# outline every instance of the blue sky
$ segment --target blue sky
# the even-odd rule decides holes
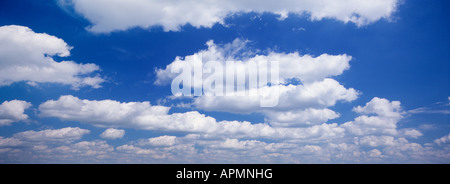
[[[392,0],[366,1],[354,4],[343,1],[281,1],[274,5],[270,1],[218,2],[192,1],[176,4],[153,0],[141,0],[130,3],[76,0],[50,0],[46,1],[17,0],[0,2],[0,64],[2,68],[0,78],[0,163],[450,163],[450,139],[449,114],[450,110],[449,71],[450,35],[448,1],[400,1]],[[302,82],[296,83],[282,83],[280,87],[293,86],[297,91],[281,94],[279,107],[265,108],[253,108],[251,99],[213,97],[173,98],[170,85],[156,83],[161,78],[171,78],[163,72],[179,57],[187,63],[190,56],[210,54],[219,58],[238,50],[228,58],[241,61],[276,58],[283,61],[280,72]],[[349,67],[324,69],[330,63],[338,63]],[[313,72],[304,74],[304,68],[294,66],[313,67]],[[312,77],[319,73],[326,73],[325,77]],[[311,65],[307,57],[317,62]],[[205,102],[209,100],[215,101],[213,105]],[[242,114],[231,109],[241,109]],[[287,70],[294,68],[292,75]],[[213,40],[212,46],[206,43]]]

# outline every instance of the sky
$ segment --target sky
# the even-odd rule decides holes
[[[335,0],[222,1],[190,0],[163,1],[153,0],[16,0],[0,2],[0,163],[450,163],[450,65],[450,15],[447,9],[449,1],[401,0],[371,0],[367,1]],[[172,71],[179,65],[207,67],[210,60],[226,69],[226,62],[239,63],[233,69],[239,71],[249,70],[250,63],[278,63],[279,80],[256,86],[254,96],[248,84],[242,95],[202,95],[179,96],[171,91],[173,82],[186,77]],[[258,94],[277,94],[277,105],[266,107],[261,105],[264,96]],[[199,79],[203,85],[194,82],[189,90],[205,89],[205,79],[212,78],[212,70]],[[215,82],[213,87],[229,88],[237,85]]]

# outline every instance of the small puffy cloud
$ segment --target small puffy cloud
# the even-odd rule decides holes
[[[382,117],[397,118],[401,118],[401,105],[399,101],[394,101],[390,102],[389,100],[382,98],[374,97],[371,101],[367,103],[364,107],[358,106],[353,109],[356,112],[362,114],[375,114]]]
[[[257,147],[262,147],[266,146],[266,143],[260,141],[254,140],[239,141],[238,139],[231,139],[227,138],[224,142],[220,143],[217,147],[221,148],[238,149],[251,149]],[[213,146],[214,148],[214,145]]]
[[[132,145],[130,145],[126,144],[128,145],[123,145],[116,148],[119,152],[120,151],[132,154],[133,155],[156,155],[156,152],[153,150],[149,149],[145,149]],[[158,158],[165,158],[163,157],[155,157]]]
[[[37,154],[34,156],[41,161],[45,161],[47,163],[97,163],[101,160],[109,160],[113,157],[114,153],[114,147],[110,145],[105,141],[97,140],[92,141],[83,141],[56,147],[49,147],[44,150],[33,150]],[[109,163],[104,161],[103,163]]]
[[[155,0],[136,0],[132,1],[110,0],[61,0],[61,5],[72,6],[76,12],[82,15],[93,24],[88,30],[95,32],[109,32],[119,30],[125,30],[134,27],[138,27],[147,28],[155,26],[162,26],[165,31],[178,31],[184,24],[189,24],[195,27],[211,27],[217,23],[224,23],[224,19],[232,14],[252,12],[263,13],[267,12],[278,15],[280,20],[287,18],[289,14],[302,15],[309,15],[310,20],[316,21],[326,18],[335,19],[346,23],[352,22],[359,26],[370,24],[383,18],[389,19],[396,10],[398,4],[398,0],[373,0],[359,1],[337,0],[299,0],[295,1],[287,0],[280,0],[276,2],[268,1],[244,1],[234,0],[222,1],[194,0],[161,1]]]
[[[101,135],[100,133],[100,137],[104,138],[105,139],[118,139],[122,138],[125,134],[125,130],[119,129],[110,128],[106,129]]]
[[[23,121],[28,119],[28,115],[24,114],[24,111],[30,107],[31,107],[31,103],[23,101],[17,100],[13,100],[11,101],[5,101],[1,104],[0,105],[0,126],[7,126],[14,122]]]
[[[370,135],[372,136],[366,136],[359,138],[359,144],[365,146],[375,147],[384,146],[393,146],[396,144],[395,139],[394,137],[390,136],[376,136]]]
[[[113,147],[109,145],[104,141],[101,141],[97,140],[95,141],[83,141],[73,144],[71,148],[74,150],[81,152],[84,152],[84,154],[89,155],[108,154],[106,153],[111,152],[115,149]]]
[[[100,69],[96,64],[79,64],[72,61],[66,61],[56,62],[52,57],[54,56],[65,57],[69,56],[71,47],[61,39],[44,33],[36,33],[29,28],[24,26],[10,25],[0,27],[0,86],[5,86],[17,82],[27,82],[27,84],[34,86],[40,83],[56,83],[70,85],[75,89],[84,86],[90,86],[94,88],[99,88],[104,79],[97,75],[92,74]]]
[[[398,135],[397,126],[398,121],[402,118],[402,113],[400,103],[399,101],[394,101],[390,102],[389,100],[382,98],[375,97],[363,107],[359,106],[355,107],[353,110],[358,113],[363,114],[376,114],[372,116],[363,115],[356,117],[353,121],[347,122],[342,125],[341,126],[351,133],[359,136],[364,135],[379,134]]]
[[[170,146],[174,145],[176,140],[176,136],[170,136],[164,135],[159,137],[149,138],[147,143],[153,146]]]
[[[368,157],[375,158],[383,157],[382,152],[376,149],[372,149],[374,150],[370,150],[368,153],[367,151]]]
[[[403,129],[401,130],[400,131],[400,132],[403,136],[413,138],[418,138],[422,136],[423,135],[422,132],[419,131],[415,129]]]
[[[435,140],[434,139],[434,143],[438,144],[439,145],[447,144],[450,143],[450,134],[447,135],[442,137]]]
[[[16,138],[22,140],[30,141],[43,142],[71,142],[75,140],[81,139],[83,135],[90,133],[90,131],[86,129],[82,129],[77,127],[65,127],[67,128],[57,129],[50,129],[38,131],[33,131],[33,130],[22,132],[15,134],[14,133],[14,138]]]

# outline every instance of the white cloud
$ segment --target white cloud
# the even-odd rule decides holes
[[[422,136],[423,134],[419,131],[415,129],[404,129],[400,130],[400,132],[403,136],[413,138],[418,138]]]
[[[398,101],[394,101],[390,102],[389,100],[382,98],[375,97],[363,107],[359,106],[355,107],[353,110],[358,113],[365,114],[376,114],[373,116],[362,115],[355,118],[354,121],[346,122],[341,126],[351,133],[359,136],[363,135],[382,134],[394,135],[398,135],[397,126],[398,121],[402,118],[403,111],[401,111],[400,102]]]
[[[450,143],[450,134],[447,135],[442,137],[438,139],[434,140],[434,144],[435,143],[439,145],[447,144]]]
[[[86,100],[82,100],[72,96],[62,96],[57,100],[50,100],[40,105],[41,116],[48,117],[57,117],[63,120],[78,121],[101,127],[121,127],[134,128],[148,130],[195,132],[211,136],[257,137],[276,139],[296,139],[299,141],[311,140],[318,141],[338,137],[342,137],[344,133],[344,129],[340,128],[337,124],[322,124],[304,128],[282,128],[272,127],[267,124],[260,123],[254,124],[244,121],[217,121],[213,118],[200,113],[196,111],[192,111],[183,113],[175,113],[169,114],[170,107],[160,106],[153,106],[148,102],[133,102],[123,103],[111,100],[94,101]]]
[[[118,139],[122,138],[125,134],[125,130],[119,129],[110,128],[106,129],[101,135],[100,133],[100,137],[104,138],[105,139]]]
[[[394,137],[390,136],[376,136],[370,135],[372,136],[365,136],[358,139],[360,145],[373,147],[386,146],[393,146],[396,144],[395,139]]]
[[[449,101],[440,102],[436,102],[431,105],[423,107],[421,107],[407,111],[408,113],[413,114],[441,114],[446,115],[450,114],[450,108],[449,110],[450,102],[450,97],[448,97],[449,99]]]
[[[79,64],[72,61],[65,61],[57,62],[52,58],[53,56],[66,57],[70,55],[71,47],[61,39],[44,33],[35,33],[28,27],[13,25],[0,27],[0,86],[10,85],[12,83],[25,81],[27,84],[35,86],[39,83],[56,83],[70,85],[75,89],[84,86],[90,86],[94,88],[99,88],[104,79],[97,75],[92,74],[100,69],[96,64]]]
[[[6,138],[0,137],[0,147],[10,147],[19,146],[23,144],[24,142],[22,140],[15,138]]]
[[[28,115],[24,114],[24,111],[30,107],[31,107],[31,103],[23,101],[17,100],[12,100],[10,101],[5,101],[1,104],[0,105],[0,126],[7,126],[14,122],[23,121],[28,119]]]
[[[40,105],[41,116],[50,117],[58,117],[64,120],[74,120],[92,124],[101,127],[126,127],[151,130],[160,129],[166,130],[191,131],[205,131],[209,129],[210,125],[216,123],[213,118],[202,115],[197,112],[193,112],[168,114],[170,107],[160,106],[153,106],[148,102],[133,102],[123,103],[111,100],[94,101],[86,100],[82,100],[69,95],[70,96],[61,96],[57,101],[50,100]]]
[[[124,145],[117,147],[118,152],[119,151],[123,151],[134,154],[147,154],[145,155],[150,154],[155,154],[155,151],[148,149],[143,149],[139,147],[137,147],[133,145]]]
[[[289,127],[309,126],[324,123],[331,119],[339,118],[339,114],[329,109],[319,109],[309,108],[304,110],[296,110],[279,112],[275,111],[269,111],[265,112],[266,117],[272,126]]]
[[[14,138],[16,138],[22,140],[30,141],[43,142],[71,142],[75,140],[81,139],[83,135],[90,133],[90,131],[86,129],[82,129],[77,127],[65,127],[67,128],[55,129],[50,129],[38,131],[27,131],[14,134]]]
[[[379,157],[383,157],[382,152],[376,149],[372,149],[374,150],[370,150],[368,153],[369,158],[370,157],[374,157],[378,158]]]
[[[186,24],[190,24],[195,27],[211,27],[217,23],[224,23],[224,19],[231,15],[239,13],[255,12],[260,13],[267,12],[279,15],[280,20],[287,18],[290,13],[301,16],[307,14],[310,19],[315,21],[327,18],[335,19],[346,23],[352,22],[359,26],[370,24],[383,18],[390,19],[398,4],[398,0],[368,0],[364,1],[354,0],[300,0],[296,1],[286,0],[280,0],[276,2],[268,1],[252,1],[248,0],[244,1],[234,0],[224,1],[190,0],[163,1],[153,0],[135,0],[131,1],[117,0],[60,0],[62,5],[72,5],[75,11],[79,13],[89,20],[93,25],[87,29],[94,32],[109,32],[119,30],[125,30],[134,27],[139,27],[146,28],[154,26],[162,26],[165,31],[179,31],[180,27]]]
[[[209,111],[222,111],[236,113],[246,113],[268,111],[301,111],[311,108],[321,109],[335,105],[337,101],[353,101],[358,97],[359,92],[352,88],[348,89],[335,80],[328,77],[341,75],[345,70],[349,69],[351,57],[345,54],[341,55],[333,55],[323,54],[317,57],[306,55],[301,56],[298,52],[288,53],[280,53],[270,52],[266,55],[255,54],[252,50],[247,48],[248,41],[243,41],[236,38],[233,42],[222,45],[217,45],[211,40],[207,42],[208,49],[183,57],[178,57],[164,69],[159,69],[156,71],[157,79],[154,83],[159,85],[168,84],[180,74],[170,72],[173,66],[180,63],[187,63],[193,68],[199,66],[204,67],[209,61],[215,61],[221,64],[225,67],[227,62],[231,61],[236,64],[232,67],[237,71],[245,71],[249,63],[254,63],[258,65],[267,67],[267,65],[259,65],[259,63],[269,63],[275,61],[279,61],[279,83],[272,83],[271,87],[260,85],[258,89],[249,89],[246,91],[236,91],[236,96],[204,95],[199,97],[195,97],[192,107]],[[266,97],[259,94],[267,94],[267,96],[280,96],[278,105],[270,109],[262,107],[260,102]],[[193,75],[196,81],[205,81],[211,74],[204,73],[201,79],[199,75]],[[221,84],[214,84],[217,86],[221,85],[223,89],[231,87],[236,90],[236,83],[230,86],[225,82]],[[201,88],[203,87],[201,82],[193,83],[193,88]],[[302,84],[288,84],[292,80],[298,80]],[[270,74],[272,70],[268,70]]]
[[[401,111],[400,101],[395,101],[389,102],[389,100],[382,98],[375,97],[363,107],[359,106],[355,107],[353,110],[358,113],[363,114],[375,114],[382,117],[397,118],[402,118]]]
[[[109,145],[106,141],[95,140],[93,141],[83,141],[71,144],[55,147],[49,147],[45,150],[35,150],[35,154],[34,157],[41,162],[44,161],[47,163],[109,163],[105,161],[115,157],[114,149],[115,150],[113,146]]]
[[[346,70],[350,68],[349,63],[352,57],[345,54],[339,55],[333,55],[325,54],[315,57],[308,55],[301,55],[297,52],[289,53],[278,53],[271,51],[265,55],[255,54],[247,45],[249,41],[236,39],[233,42],[221,45],[215,44],[213,40],[207,42],[208,49],[204,50],[201,50],[194,54],[182,57],[176,57],[175,60],[164,69],[159,69],[156,71],[157,77],[155,84],[169,84],[178,74],[171,73],[172,66],[179,62],[188,62],[193,68],[200,64],[204,67],[207,62],[216,61],[225,66],[227,61],[233,61],[236,63],[234,67],[238,71],[245,71],[245,65],[251,62],[255,62],[260,67],[259,63],[269,63],[273,61],[278,61],[280,69],[279,73],[281,82],[285,82],[291,79],[297,79],[303,82],[309,82],[320,81],[327,77],[337,76],[342,74]],[[201,87],[203,86],[194,84],[194,87]],[[209,75],[204,74],[203,78],[205,78]]]
[[[395,138],[391,136],[366,136],[354,139],[354,144],[343,139],[333,139],[326,142],[316,143],[310,141],[306,143],[291,141],[264,142],[263,140],[243,139],[215,136],[210,138],[197,134],[189,134],[183,137],[163,136],[137,140],[115,147],[110,145],[105,141],[93,140],[95,141],[68,142],[64,145],[52,144],[48,142],[40,142],[36,144],[27,140],[21,140],[15,137],[7,138],[0,137],[0,158],[8,158],[7,162],[20,162],[59,163],[112,163],[343,163],[435,163],[448,162],[450,158],[446,151],[423,146],[417,143],[410,143],[404,138]],[[6,160],[0,159],[0,163]]]
[[[114,149],[113,147],[109,145],[104,141],[100,141],[96,140],[98,141],[83,141],[73,144],[72,149],[73,149],[77,152],[81,152],[86,155],[88,156],[91,155],[108,154],[108,152],[112,152]]]
[[[257,147],[262,147],[266,146],[266,144],[260,141],[254,140],[239,141],[238,139],[231,139],[227,138],[224,142],[220,143],[217,147],[221,148],[240,149],[249,149]],[[215,145],[211,145],[214,147],[216,147],[217,146]]]
[[[176,140],[176,136],[170,136],[164,135],[166,136],[162,136],[153,138],[149,138],[147,143],[154,146],[170,146],[174,145]]]
[[[259,88],[259,93],[265,93],[269,94],[279,92],[279,101],[277,106],[269,108],[261,107],[260,102],[265,97],[256,94],[256,90],[249,90],[250,94],[254,93],[255,95],[250,95],[246,96],[242,95],[230,96],[206,96],[206,95],[194,98],[193,104],[195,108],[211,111],[218,111],[238,113],[242,113],[261,112],[265,110],[282,111],[287,111],[299,109],[303,110],[309,108],[323,108],[333,106],[339,101],[345,101],[349,102],[355,100],[358,96],[359,92],[352,88],[348,89],[343,86],[333,79],[326,78],[321,81],[319,81],[302,85],[281,85]]]
[[[150,125],[144,125],[152,119],[160,120],[169,127],[176,127],[176,129],[160,128],[161,131],[168,130],[186,131],[180,127],[169,123],[178,121],[182,124],[187,124],[191,121],[198,123],[197,126],[203,127],[204,118],[210,118],[209,131],[196,131],[183,137],[167,135],[145,139],[134,140],[116,147],[109,145],[104,141],[86,141],[76,142],[87,130],[76,133],[61,133],[63,129],[38,131],[28,131],[15,134],[11,137],[0,137],[0,158],[8,158],[8,162],[19,162],[29,158],[33,155],[31,162],[66,163],[75,160],[79,163],[229,163],[381,163],[447,163],[450,159],[445,147],[408,142],[407,137],[415,138],[422,136],[420,132],[410,128],[404,129],[388,128],[390,131],[385,131],[386,127],[380,122],[361,124],[355,120],[353,125],[363,130],[370,130],[362,134],[346,131],[348,127],[336,124],[314,124],[300,128],[273,127],[268,124],[253,124],[249,122],[231,121],[217,121],[213,118],[202,115],[199,119],[186,119],[182,112],[178,115],[163,113],[159,116],[150,115],[146,110],[151,109],[150,102],[138,109],[143,102],[134,102],[122,103],[110,100],[97,101],[81,100],[72,96],[64,96],[56,101],[48,101],[47,106],[43,104],[44,110],[56,114],[60,111],[59,117],[65,120],[86,121],[83,117],[84,112],[91,119],[90,123],[100,126],[129,127],[142,128]],[[354,111],[365,114],[374,114],[370,116],[363,115],[358,117],[368,117],[380,120],[401,118],[403,113],[399,102],[378,98],[374,98],[364,106],[355,106]],[[450,142],[450,134],[435,140],[436,145],[443,145]],[[110,124],[99,121],[113,114],[118,116],[109,117]],[[79,103],[83,104],[80,109],[88,110],[79,112]],[[133,121],[134,116],[142,121]],[[391,135],[391,131],[396,131],[395,135]],[[67,110],[73,107],[76,110]],[[65,145],[56,144],[61,142]],[[129,116],[130,111],[133,116]]]
[[[433,109],[425,107],[420,107],[422,108],[418,108],[411,110],[409,110],[408,113],[417,114],[423,113],[430,114],[450,114],[450,110],[444,109],[443,110],[437,109]]]

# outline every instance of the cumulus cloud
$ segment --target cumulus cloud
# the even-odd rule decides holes
[[[339,117],[339,114],[329,109],[320,109],[308,108],[304,110],[281,111],[283,112],[275,111],[267,111],[265,114],[267,118],[271,125],[275,126],[288,127],[309,126],[317,124],[325,123],[329,120],[334,119]]]
[[[309,19],[315,21],[321,20],[327,18],[335,19],[346,23],[350,22],[354,23],[358,26],[366,25],[382,19],[390,19],[398,5],[398,0],[368,0],[364,1],[350,0],[301,0],[297,1],[285,0],[281,0],[276,2],[268,1],[241,1],[237,0],[221,1],[195,0],[160,1],[156,0],[136,0],[132,1],[114,0],[61,0],[60,4],[73,7],[75,11],[79,13],[89,20],[93,25],[87,29],[93,32],[109,32],[119,30],[125,30],[134,27],[138,27],[147,28],[155,26],[162,26],[165,31],[178,31],[182,25],[189,24],[197,28],[202,27],[210,28],[217,23],[224,23],[224,19],[232,14],[253,12],[260,13],[268,12],[278,15],[280,20],[287,18],[291,14],[303,16],[308,15]]]
[[[6,138],[0,137],[0,147],[13,147],[21,145],[24,143],[22,140],[12,137],[10,138]]]
[[[39,108],[42,117],[56,117],[63,120],[78,121],[101,127],[121,127],[134,128],[146,130],[179,131],[184,132],[201,133],[206,135],[223,136],[248,137],[256,137],[276,139],[298,139],[298,141],[331,139],[335,137],[342,137],[344,133],[344,129],[335,124],[320,124],[309,127],[301,128],[283,128],[273,127],[265,123],[254,124],[244,121],[217,121],[215,118],[207,116],[196,111],[192,111],[183,113],[175,113],[169,114],[170,107],[160,106],[154,106],[147,102],[128,102],[128,103],[109,100],[95,101],[97,100],[82,100],[76,97],[70,96],[62,96],[57,100],[50,100],[40,105]]]
[[[361,114],[375,114],[379,116],[385,117],[396,118],[401,118],[402,116],[401,107],[401,103],[398,101],[394,101],[390,102],[389,100],[383,98],[375,97],[363,107],[359,106],[355,107],[353,110],[354,111]]]
[[[257,147],[264,147],[266,144],[263,142],[255,140],[252,140],[240,141],[237,139],[227,139],[218,145],[217,146],[217,147],[222,148],[239,149],[251,149]],[[217,145],[212,145],[212,147],[216,147],[216,146]]]
[[[155,151],[149,149],[145,149],[138,147],[137,147],[133,145],[124,145],[117,147],[118,152],[119,151],[122,151],[133,154],[135,155],[135,154],[139,155],[143,154],[147,155],[151,154],[155,155],[156,154]],[[161,158],[160,156],[159,158]]]
[[[106,160],[113,158],[114,154],[114,147],[110,145],[105,141],[97,140],[92,141],[83,141],[71,144],[61,146],[53,147],[47,147],[47,150],[43,150],[38,148],[33,148],[33,150],[36,155],[37,159],[41,161],[43,160],[49,163],[70,163],[75,161],[75,163],[99,163],[102,159],[104,164]]]
[[[375,97],[363,107],[358,106],[353,109],[354,111],[363,115],[357,117],[352,121],[345,123],[341,126],[350,132],[350,133],[361,136],[361,135],[382,134],[394,135],[398,135],[397,126],[398,121],[403,117],[402,115],[403,111],[401,110],[400,101],[390,101],[386,99],[382,98]],[[371,116],[367,115],[374,114]]]
[[[15,134],[14,133],[14,138],[16,138],[22,140],[30,141],[43,142],[72,142],[72,141],[81,139],[83,135],[90,133],[90,131],[86,129],[82,129],[77,127],[65,127],[67,128],[57,129],[49,129],[38,131],[33,131],[33,130],[22,132]]]
[[[365,136],[358,139],[357,137],[357,141],[359,141],[359,144],[362,145],[373,147],[386,146],[392,146],[396,144],[395,139],[394,137],[390,136],[375,136],[371,135],[369,136]]]
[[[435,143],[439,145],[447,144],[450,143],[450,134],[447,135],[442,137],[438,139],[434,140],[434,144]]]
[[[400,135],[401,134],[406,137],[414,138],[418,138],[422,136],[423,135],[422,132],[419,131],[415,129],[403,129],[400,131]]]
[[[17,82],[26,82],[31,85],[36,85],[39,83],[56,83],[70,85],[75,89],[84,86],[90,86],[94,88],[99,88],[104,79],[93,73],[100,70],[99,66],[92,64],[79,64],[72,61],[65,61],[57,62],[52,58],[53,56],[66,57],[70,55],[71,47],[63,40],[54,36],[49,35],[45,33],[36,33],[29,28],[24,26],[11,25],[0,27],[0,86],[5,86]]]
[[[12,100],[10,101],[5,101],[1,104],[0,105],[0,126],[7,126],[14,122],[23,121],[28,119],[28,115],[24,114],[24,111],[30,107],[31,107],[31,103],[24,101],[16,100]]]
[[[310,128],[326,127],[331,128],[333,124],[325,124],[329,120],[338,118],[339,114],[328,108],[339,102],[350,102],[356,99],[360,93],[352,88],[347,88],[331,77],[341,75],[344,71],[349,69],[351,57],[345,54],[341,55],[331,55],[325,54],[315,57],[308,55],[301,55],[297,52],[289,53],[278,53],[270,51],[266,54],[260,54],[247,46],[248,40],[235,39],[233,42],[225,44],[216,44],[211,40],[206,43],[207,49],[199,51],[191,55],[180,57],[176,57],[174,61],[163,69],[156,69],[156,85],[164,85],[178,77],[176,73],[172,73],[172,68],[181,63],[185,63],[194,68],[199,67],[205,71],[209,61],[218,62],[227,71],[215,71],[219,77],[224,78],[222,83],[216,81],[215,86],[228,91],[228,88],[235,89],[234,95],[220,95],[210,94],[203,88],[205,95],[192,97],[189,107],[210,111],[215,111],[237,113],[263,113],[271,127],[276,127],[277,133],[286,132],[282,128],[295,128],[302,127],[298,131]],[[279,81],[271,81],[271,85],[258,84],[252,89],[249,84],[240,90],[237,82],[230,83],[226,82],[226,73],[230,68],[238,73],[246,73],[253,63],[260,69],[267,70],[270,76],[274,75],[273,71],[267,68],[267,65],[260,63],[269,63],[274,61],[279,62]],[[203,72],[203,76],[191,75],[193,79],[193,89],[202,89],[202,83],[197,81],[206,82],[211,74]],[[271,107],[265,107],[260,104],[267,96],[278,96],[278,105]],[[249,83],[250,76],[247,76],[245,83]],[[256,129],[254,133],[261,132]],[[228,65],[232,61],[234,65]],[[258,78],[263,77],[259,74]]]
[[[396,138],[392,136],[370,136],[356,137],[353,142],[345,139],[333,139],[326,142],[313,142],[273,141],[268,142],[256,139],[244,139],[224,137],[206,137],[200,134],[190,134],[180,137],[166,135],[133,141],[117,146],[110,145],[105,141],[95,140],[91,141],[65,142],[62,146],[51,141],[47,142],[41,141],[37,142],[15,136],[7,138],[0,137],[0,158],[9,158],[6,162],[22,162],[25,158],[28,162],[51,163],[70,163],[74,161],[78,163],[342,163],[413,163],[417,161],[424,163],[448,162],[450,156],[444,151],[409,142],[404,137]],[[5,159],[0,159],[4,163]]]
[[[319,81],[302,85],[285,85],[269,86],[249,90],[250,95],[222,96],[208,96],[206,95],[194,98],[193,104],[195,108],[211,111],[220,111],[238,113],[242,113],[261,112],[266,110],[279,111],[286,111],[299,109],[318,108],[322,109],[327,107],[334,106],[339,101],[345,101],[349,102],[355,100],[358,96],[359,92],[352,88],[348,89],[343,86],[333,79],[326,78],[321,81]],[[274,93],[279,93],[278,105],[270,108],[262,107],[260,103],[264,96],[256,94],[268,94],[269,97]]]
[[[166,136],[162,136],[153,138],[149,138],[148,140],[148,144],[155,146],[170,146],[174,145],[176,140],[176,136],[170,136],[164,135]]]
[[[273,61],[278,61],[280,69],[279,76],[280,83],[285,83],[291,79],[297,79],[303,82],[311,82],[323,80],[323,78],[341,75],[344,71],[350,68],[349,63],[352,57],[345,54],[339,55],[333,55],[325,54],[315,57],[308,55],[301,55],[297,52],[287,53],[279,53],[271,51],[264,55],[255,53],[252,49],[247,47],[248,40],[235,39],[233,42],[221,45],[222,44],[216,44],[212,39],[205,44],[209,47],[205,50],[201,50],[191,55],[180,57],[176,57],[174,61],[163,69],[159,69],[156,71],[157,79],[154,83],[161,85],[170,83],[178,74],[170,72],[173,66],[180,62],[184,62],[189,64],[193,68],[200,65],[204,67],[207,62],[216,61],[225,66],[228,61],[232,61],[236,64],[232,67],[237,71],[245,71],[246,64],[252,63],[256,63],[258,67],[266,67],[268,65],[260,65],[263,63],[269,63]],[[194,87],[201,87],[203,86],[193,83]],[[207,73],[202,78],[208,78]]]
[[[80,140],[89,130],[69,127],[60,129],[53,129],[19,132],[10,137],[0,137],[0,162],[4,162],[7,157],[6,162],[21,162],[25,159],[33,158],[27,162],[65,163],[75,161],[79,163],[343,163],[435,163],[448,162],[450,159],[445,146],[450,140],[448,135],[435,140],[433,144],[422,144],[411,142],[407,138],[417,138],[423,134],[419,131],[409,128],[399,129],[395,127],[385,131],[386,127],[376,123],[351,121],[352,125],[346,124],[340,125],[336,124],[314,123],[298,127],[292,125],[275,127],[265,123],[254,124],[249,122],[235,121],[219,121],[194,111],[185,113],[196,112],[199,119],[186,118],[184,113],[168,113],[169,107],[164,112],[157,115],[151,113],[153,106],[148,102],[121,102],[110,100],[97,101],[93,100],[82,100],[72,96],[63,96],[59,99],[47,101],[39,107],[42,115],[106,127],[127,127],[141,129],[148,127],[154,127],[152,119],[160,120],[164,125],[157,129],[163,132],[181,131],[188,134],[183,136],[166,135],[135,140],[130,141],[121,145],[113,146],[104,141],[97,140],[89,141]],[[354,111],[364,115],[358,116],[376,117],[382,119],[394,119],[398,121],[403,117],[400,102],[379,98],[374,98],[363,106],[355,106]],[[195,126],[203,127],[210,126],[200,131],[192,131],[190,122],[194,122]],[[311,113],[328,114],[332,117],[333,113],[310,108]],[[350,129],[356,127],[364,132],[360,134],[354,132]],[[204,125],[208,120],[210,124]],[[396,134],[391,134],[395,130]]]
[[[100,133],[100,137],[104,138],[105,139],[118,139],[122,138],[125,134],[125,130],[112,128],[110,128],[106,129],[101,135]]]
[[[236,39],[233,42],[221,45],[215,43],[211,40],[206,43],[207,49],[201,50],[194,54],[182,57],[176,57],[174,61],[163,69],[156,70],[156,74],[157,78],[154,84],[161,85],[167,84],[182,74],[172,73],[173,67],[182,63],[186,63],[193,68],[199,67],[206,72],[208,62],[213,61],[219,63],[228,73],[230,68],[237,73],[246,73],[255,64],[261,70],[267,70],[270,76],[274,75],[273,71],[268,69],[268,65],[263,63],[279,62],[279,81],[271,81],[271,86],[261,84],[257,84],[256,88],[252,88],[248,85],[241,89],[237,87],[237,82],[228,83],[225,72],[220,71],[213,71],[220,77],[224,78],[222,83],[218,82],[214,84],[216,88],[225,89],[236,89],[235,95],[211,95],[203,88],[204,95],[193,98],[192,107],[209,111],[220,111],[236,113],[247,113],[258,112],[267,114],[276,121],[277,119],[279,126],[283,121],[274,117],[277,115],[288,114],[289,112],[294,112],[312,111],[311,108],[317,109],[317,113],[309,114],[314,117],[302,117],[303,121],[296,124],[315,124],[320,122],[324,122],[325,116],[331,119],[336,118],[336,115],[331,112],[326,107],[334,106],[338,101],[345,101],[349,102],[355,100],[358,96],[360,92],[352,88],[346,88],[337,81],[328,77],[341,75],[344,71],[350,68],[349,63],[352,57],[345,54],[339,55],[331,55],[325,54],[315,57],[308,55],[301,55],[297,52],[289,53],[282,53],[270,52],[266,54],[259,54],[246,46],[249,41]],[[260,102],[268,96],[279,96],[278,105],[270,108],[262,107]],[[202,81],[206,83],[211,74],[203,72],[203,76],[195,75],[191,75],[194,81]],[[203,87],[201,82],[194,82],[191,88],[198,89]],[[327,114],[318,118],[319,111]],[[245,83],[249,83],[249,76],[247,76]],[[300,84],[292,84],[292,81],[298,81]],[[310,122],[313,120],[321,119],[320,121]],[[235,65],[228,65],[231,61]],[[262,76],[258,74],[260,80]]]

